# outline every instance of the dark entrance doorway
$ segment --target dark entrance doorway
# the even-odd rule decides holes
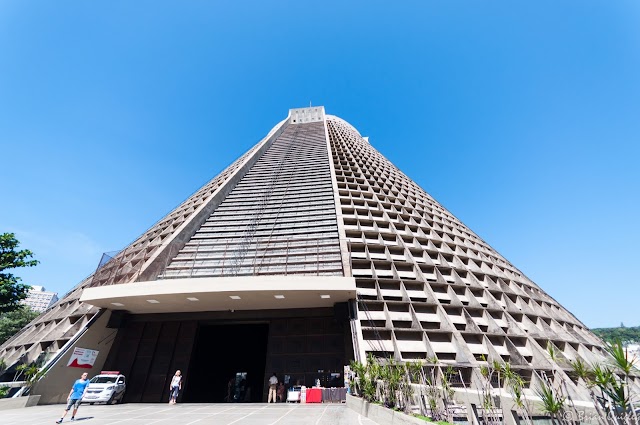
[[[189,373],[185,380],[183,402],[200,402],[215,403],[227,401],[229,382],[233,378],[233,386],[231,390],[231,401],[240,402],[262,402],[263,393],[269,324],[235,324],[231,325],[200,325],[189,369]]]

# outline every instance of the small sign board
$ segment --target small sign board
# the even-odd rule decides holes
[[[92,368],[97,358],[99,352],[98,350],[94,350],[76,347],[73,352],[67,366],[69,367],[82,368]]]

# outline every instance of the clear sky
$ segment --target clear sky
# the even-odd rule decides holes
[[[320,105],[354,125],[379,151],[588,326],[638,325],[640,244],[640,3],[636,0],[594,1],[343,1],[301,2],[253,1],[1,1],[0,10],[0,232],[15,231],[24,248],[32,249],[42,264],[19,273],[26,282],[64,293],[95,269],[103,252],[120,250],[263,137],[293,107]]]

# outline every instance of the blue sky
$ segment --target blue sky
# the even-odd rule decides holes
[[[320,105],[354,125],[378,150],[588,326],[638,325],[640,212],[640,24],[639,1],[483,1],[347,2],[73,1],[47,2],[4,0],[0,4],[0,230],[15,232],[25,248],[33,250],[42,264],[19,273],[26,282],[64,293],[95,269],[102,253],[121,249],[263,137],[293,106]]]

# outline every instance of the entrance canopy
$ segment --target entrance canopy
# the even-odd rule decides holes
[[[356,297],[355,279],[351,277],[327,276],[297,276],[259,276],[171,279],[112,285],[85,289],[80,300],[100,308],[125,310],[135,314],[181,312],[304,308],[331,307],[337,302],[343,302]]]

